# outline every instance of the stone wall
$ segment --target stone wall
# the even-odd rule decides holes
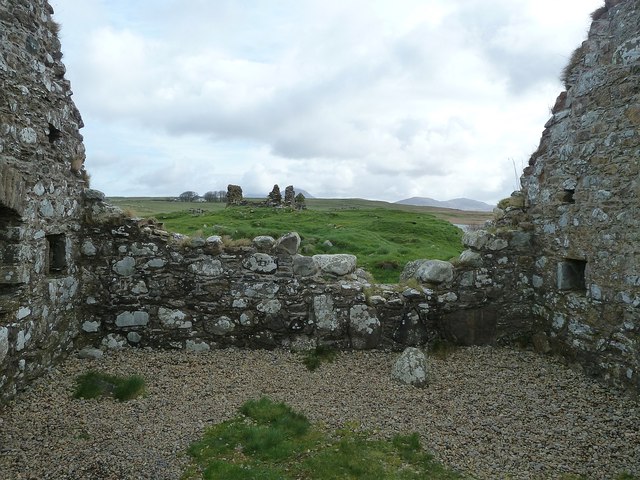
[[[608,2],[596,15],[586,40],[575,53],[565,75],[567,90],[559,96],[551,118],[545,126],[541,142],[522,178],[528,216],[533,225],[535,238],[533,284],[536,294],[534,310],[553,350],[561,353],[571,362],[611,382],[636,389],[640,389],[640,175],[640,2],[636,0]]]
[[[139,219],[122,220],[110,215],[109,206],[93,192],[87,229],[80,245],[86,277],[84,283],[85,315],[82,327],[85,343],[104,348],[121,348],[133,346],[198,350],[231,346],[253,348],[308,348],[320,343],[342,348],[383,348],[400,349],[410,345],[421,345],[440,337],[465,345],[508,342],[520,336],[531,318],[526,289],[504,290],[504,286],[526,281],[519,272],[527,256],[518,255],[517,249],[526,250],[531,236],[507,229],[497,233],[475,232],[464,237],[470,248],[462,254],[455,267],[449,262],[419,259],[407,266],[403,283],[396,285],[371,284],[368,273],[356,268],[357,259],[351,255],[317,255],[309,257],[297,254],[301,238],[294,232],[277,239],[265,236],[244,242],[223,242],[220,237],[192,238],[169,234],[158,225]]]
[[[85,182],[81,179],[84,150],[78,130],[82,125],[82,120],[70,97],[70,85],[64,78],[65,67],[61,62],[60,42],[57,37],[57,27],[51,19],[51,7],[42,0],[27,2],[3,0],[0,6],[0,400],[12,396],[16,390],[40,374],[72,348],[72,342],[78,331],[76,301],[80,285],[76,246],[80,230],[82,213],[81,194]]]

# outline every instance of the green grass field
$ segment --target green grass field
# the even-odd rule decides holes
[[[378,282],[396,283],[405,264],[409,261],[421,258],[448,260],[462,252],[461,231],[442,217],[447,213],[455,223],[479,223],[487,218],[486,213],[451,211],[443,213],[424,207],[414,207],[362,200],[337,200],[309,199],[307,210],[301,211],[250,206],[226,208],[222,203],[188,203],[136,198],[113,198],[111,202],[142,217],[154,217],[165,224],[167,230],[190,235],[227,235],[234,239],[251,239],[259,235],[269,235],[276,238],[290,231],[297,231],[302,238],[301,253],[308,255],[323,253],[350,253],[358,256],[358,265],[372,273]],[[204,213],[197,215],[189,214],[188,209],[202,209]]]

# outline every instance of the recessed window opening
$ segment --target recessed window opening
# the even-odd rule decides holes
[[[562,200],[565,203],[575,204],[575,199],[574,197],[575,193],[575,189],[564,189]]]
[[[49,143],[52,144],[57,140],[61,138],[61,131],[55,127],[55,126],[50,123],[48,125],[49,134],[48,135]]]
[[[557,278],[558,289],[568,291],[586,291],[585,272],[587,262],[585,260],[571,259],[568,258],[558,263]]]
[[[48,251],[48,274],[56,274],[64,272],[67,266],[66,259],[66,240],[64,234],[54,234],[46,236]]]
[[[4,230],[11,226],[20,223],[20,217],[15,210],[7,207],[0,203],[0,235],[4,236]]]

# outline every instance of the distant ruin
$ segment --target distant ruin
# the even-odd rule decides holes
[[[244,199],[241,186],[229,184],[227,188],[227,206],[244,206],[249,205],[257,207],[272,207],[279,208],[284,207],[298,210],[302,210],[306,209],[306,201],[305,196],[301,193],[296,195],[294,187],[290,185],[286,187],[284,199],[281,193],[279,186],[276,184],[263,202]]]
[[[575,54],[565,74],[567,90],[559,96],[538,148],[521,178],[522,190],[501,203],[492,227],[464,235],[465,250],[454,264],[432,260],[411,261],[403,273],[413,286],[374,285],[352,255],[299,255],[299,237],[294,232],[277,239],[262,235],[245,244],[228,243],[216,236],[175,241],[160,225],[128,219],[86,183],[80,116],[72,101],[51,8],[46,1],[9,0],[0,6],[0,77],[3,100],[0,106],[0,398],[6,400],[75,349],[88,345],[109,349],[143,346],[197,351],[233,345],[250,348],[305,348],[323,342],[343,348],[405,348],[444,338],[462,345],[517,343],[562,356],[569,363],[612,384],[640,391],[640,241],[639,230],[640,184],[640,36],[640,3],[636,0],[609,2],[596,13],[587,39]],[[289,204],[292,194],[286,189],[283,203]]]

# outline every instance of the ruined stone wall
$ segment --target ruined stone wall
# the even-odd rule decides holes
[[[82,137],[77,133],[83,122],[71,99],[70,85],[65,79],[56,26],[51,18],[51,7],[42,0],[28,2],[1,0],[0,5],[0,400],[8,397],[43,371],[68,351],[78,330],[75,305],[79,286],[76,247],[81,224],[81,193],[84,183],[80,178],[84,156]]]
[[[380,288],[373,291],[363,271],[356,270],[356,258],[351,255],[321,255],[306,257],[297,254],[300,238],[295,232],[276,240],[270,237],[258,237],[251,242],[224,243],[217,235],[205,239],[173,236],[155,226],[133,219],[121,225],[98,226],[83,239],[81,251],[93,281],[87,281],[83,292],[86,302],[84,322],[85,342],[94,346],[110,348],[133,346],[204,350],[227,347],[268,348],[281,347],[308,348],[320,342],[343,348],[370,348],[383,345],[392,346],[400,335],[413,336],[399,331],[400,323],[386,324],[380,320],[380,313],[395,311],[394,318],[401,320],[406,310],[424,311],[414,328],[426,333],[429,308],[425,294],[403,296],[401,292]],[[371,296],[379,308],[369,305]]]
[[[640,389],[640,134],[640,2],[636,0],[609,1],[596,15],[586,40],[575,53],[565,74],[567,90],[560,95],[553,110],[553,116],[546,125],[539,149],[532,157],[522,179],[528,213],[535,230],[533,286],[536,290],[535,313],[554,350],[561,353],[571,362],[616,384]]]
[[[84,304],[83,344],[103,348],[121,348],[132,346],[197,350],[229,347],[264,348],[287,347],[302,349],[321,344],[342,348],[400,348],[424,345],[439,337],[464,345],[506,343],[518,337],[530,322],[530,304],[524,300],[525,290],[503,288],[523,282],[517,250],[527,251],[531,235],[506,229],[495,233],[475,232],[464,237],[470,248],[461,255],[456,267],[447,261],[418,260],[407,266],[402,283],[395,285],[375,285],[364,271],[358,269],[353,255],[317,255],[309,257],[298,254],[300,239],[295,232],[276,240],[266,236],[243,242],[223,242],[220,237],[193,238],[170,235],[158,225],[137,219],[123,220],[112,215],[98,193],[86,195],[91,199],[89,222],[80,246],[85,276],[83,291]]]

